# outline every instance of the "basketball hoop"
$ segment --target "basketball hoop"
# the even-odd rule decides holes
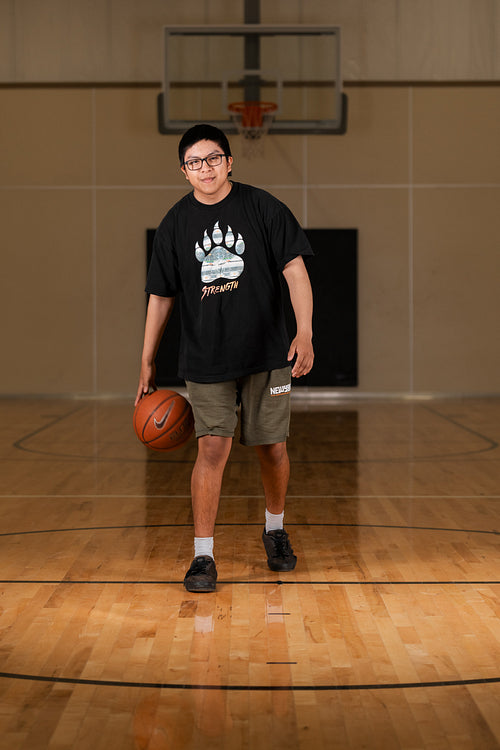
[[[243,101],[228,104],[228,111],[240,134],[243,138],[243,154],[250,158],[262,153],[262,139],[268,132],[278,107],[277,103],[260,101]]]

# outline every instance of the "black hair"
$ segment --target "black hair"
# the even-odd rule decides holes
[[[226,156],[232,156],[228,139],[224,132],[212,125],[203,123],[195,125],[185,132],[179,143],[178,149],[180,165],[184,165],[184,157],[187,150],[196,143],[203,140],[208,140],[217,143],[223,151]]]

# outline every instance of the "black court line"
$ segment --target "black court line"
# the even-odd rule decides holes
[[[13,447],[19,450],[29,452],[39,452],[25,447],[21,444],[31,439],[46,431],[57,424],[86,409],[86,406],[80,406],[63,414],[50,418],[50,421],[40,427],[25,435],[13,443]],[[44,452],[40,452],[44,455],[51,455]]]
[[[276,686],[264,685],[212,685],[117,681],[113,680],[97,680],[0,672],[0,678],[66,684],[134,688],[150,688],[180,690],[257,691],[290,691],[294,692],[384,690],[464,686],[500,684],[500,677],[426,682],[374,684],[310,685],[303,686],[287,685]],[[498,447],[498,442],[429,407],[423,406],[431,413],[486,442],[486,447],[478,450],[425,457],[406,457],[387,459],[334,459],[319,461],[293,461],[297,464],[401,463],[449,460],[491,451]],[[383,586],[408,585],[497,585],[500,581],[356,581],[245,581],[220,581],[219,584],[322,585],[348,586],[359,585]],[[136,459],[101,458],[97,456],[58,454],[27,448],[24,443],[87,407],[82,406],[58,417],[13,443],[16,449],[34,454],[76,460],[143,462],[144,458]],[[310,526],[356,527],[393,528],[408,530],[488,534],[499,535],[497,530],[469,530],[432,527],[418,527],[360,524],[306,524]],[[87,527],[68,529],[55,529],[20,532],[9,532],[0,535],[5,536],[81,531],[182,526],[191,526],[191,524],[159,524],[154,526],[148,525],[101,527]],[[38,583],[79,585],[106,584],[165,584],[180,585],[182,581],[74,581],[70,580],[36,581],[5,580],[0,583]],[[186,464],[193,460],[170,460],[149,456],[149,460],[159,463]],[[235,463],[250,463],[250,461],[231,461]],[[221,524],[226,525],[252,525],[248,524]],[[286,524],[290,526],[302,524]]]
[[[286,524],[287,527],[315,527],[352,528],[366,528],[393,529],[409,531],[426,531],[492,535],[496,536],[500,535],[500,531],[495,529],[465,529],[442,527],[412,526],[383,524],[338,523],[334,522],[314,523],[292,522]],[[0,532],[0,537],[21,536],[55,533],[68,533],[86,531],[105,531],[135,529],[174,528],[192,527],[192,522],[184,523],[167,523],[100,526],[56,528],[8,532]],[[261,528],[264,524],[257,522],[229,522],[227,523],[217,523],[215,528],[230,527],[241,527],[252,526]]]
[[[429,580],[405,581],[375,580],[352,581],[324,580],[313,581],[249,580],[225,580],[219,579],[219,584],[238,585],[260,585],[264,584],[283,585],[422,585],[432,586],[439,585],[497,585],[500,581],[494,580],[471,581],[463,580],[447,580],[443,581]],[[182,585],[183,581],[177,580],[107,580],[103,579],[95,580],[64,579],[0,579],[0,584],[40,584],[61,585],[65,584],[82,585]],[[494,529],[485,530],[481,529],[461,529],[441,527],[427,527],[381,524],[327,523],[310,523],[305,525],[310,527],[355,528],[361,528],[394,529],[408,531],[429,531],[443,533],[477,534],[499,536],[500,532]],[[107,531],[133,529],[192,527],[192,522],[181,524],[177,523],[122,525],[34,530],[19,532],[8,532],[0,533],[0,537],[24,536],[53,533],[57,534],[87,531]],[[225,526],[248,526],[261,527],[263,523],[254,522],[250,523],[229,523],[217,524],[218,528]],[[287,527],[303,527],[304,523],[289,523]]]
[[[500,585],[500,580],[420,580],[410,581],[368,580],[357,581],[347,580],[306,580],[308,581],[272,579],[239,580],[218,578],[217,585],[256,585],[309,586],[313,585],[344,586],[458,586],[483,586]],[[25,584],[70,585],[161,585],[183,586],[183,579],[157,580],[140,580],[92,579],[88,580],[72,579],[0,579],[0,585]],[[290,614],[288,613],[266,613],[272,616],[276,614]]]
[[[419,407],[461,429],[485,442],[487,447],[447,454],[433,454],[429,456],[406,456],[395,458],[364,459],[358,457],[351,459],[303,460],[293,460],[293,465],[310,464],[318,465],[400,463],[412,463],[455,460],[488,452],[497,448],[500,444],[491,438],[428,406],[419,405]],[[47,456],[52,458],[83,461],[135,463],[143,463],[145,459],[141,458],[101,457],[97,455],[82,456],[81,454],[56,453],[51,451],[29,448],[24,443],[78,412],[84,411],[90,407],[84,405],[70,411],[63,415],[59,415],[45,425],[22,437],[13,443],[14,448],[34,455]],[[150,452],[146,460],[150,462],[172,464],[193,464],[193,458],[187,459],[164,458]],[[253,463],[253,461],[237,460],[231,459],[232,464],[242,464]],[[339,413],[334,410],[332,414]]]
[[[444,420],[457,427],[474,436],[479,438],[489,444],[489,448],[483,449],[486,451],[493,450],[499,446],[499,443],[480,432],[469,427],[463,424],[457,420],[427,405],[422,407],[432,414],[439,417]]]
[[[205,690],[259,692],[267,691],[274,692],[356,691],[367,690],[384,690],[447,687],[455,687],[494,684],[500,683],[500,677],[454,680],[448,680],[417,682],[357,684],[309,685],[234,685],[222,684],[218,685],[210,684],[198,684],[151,682],[140,682],[75,678],[0,672],[0,678],[65,684],[133,688],[184,690]]]

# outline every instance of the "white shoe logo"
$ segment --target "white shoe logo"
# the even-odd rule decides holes
[[[168,417],[173,408],[174,404],[173,400],[168,407],[167,410],[163,416],[160,420],[157,420],[155,416],[154,419],[154,423],[155,427],[159,430],[163,428]]]

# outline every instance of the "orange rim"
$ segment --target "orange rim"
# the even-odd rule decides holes
[[[243,101],[229,104],[227,109],[232,113],[241,115],[241,125],[246,128],[261,128],[263,125],[263,118],[264,114],[276,111],[278,107],[276,103],[271,102],[251,101]]]

